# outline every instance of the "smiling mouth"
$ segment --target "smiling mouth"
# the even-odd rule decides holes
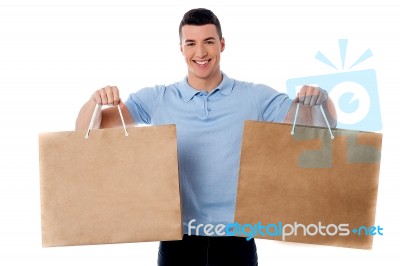
[[[212,60],[210,59],[208,60],[193,60],[193,62],[199,65],[203,66],[207,64]]]

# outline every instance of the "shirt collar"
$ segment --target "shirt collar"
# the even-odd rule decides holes
[[[189,102],[196,94],[200,92],[200,91],[193,88],[189,85],[187,81],[187,77],[185,77],[179,84],[179,89],[183,99],[185,102]],[[222,94],[226,96],[230,94],[232,91],[234,84],[234,80],[228,77],[226,74],[222,73],[223,77],[222,81],[213,91],[219,90]]]

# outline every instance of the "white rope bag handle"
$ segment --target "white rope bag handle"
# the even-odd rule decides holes
[[[96,115],[100,106],[99,104],[96,104],[92,117],[90,122],[89,127],[85,136],[86,140],[87,139],[89,138],[89,134],[92,129],[93,129],[93,125],[96,117]],[[129,135],[127,131],[125,123],[120,106],[118,104],[117,106],[122,123],[125,134],[125,136],[127,136]]]
[[[320,107],[320,109],[321,111],[328,128],[331,138],[332,139],[334,139],[334,135],[333,134],[330,126],[326,116],[323,108],[321,104]],[[298,113],[300,105],[300,103],[298,103],[296,109],[295,115],[291,132],[291,135],[294,135],[296,123],[297,121]]]

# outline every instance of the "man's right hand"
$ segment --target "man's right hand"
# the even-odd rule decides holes
[[[119,105],[126,124],[127,126],[134,124],[133,119],[126,107],[120,99],[119,91],[116,86],[107,86],[103,88],[95,91],[90,98],[82,107],[80,111],[76,120],[76,130],[87,130],[94,111],[97,104],[102,105],[107,105],[111,107],[101,110],[101,107],[96,115],[96,117],[93,126],[94,129],[103,128],[109,128],[122,126],[122,124],[118,109],[116,106]]]
[[[94,92],[91,98],[95,103],[102,105],[115,106],[119,104],[120,102],[119,89],[115,86],[107,86]]]

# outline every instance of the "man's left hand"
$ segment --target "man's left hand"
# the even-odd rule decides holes
[[[303,105],[309,106],[313,106],[320,105],[324,102],[328,100],[328,92],[318,87],[312,86],[304,85],[299,92],[294,100],[294,103],[299,103]]]

